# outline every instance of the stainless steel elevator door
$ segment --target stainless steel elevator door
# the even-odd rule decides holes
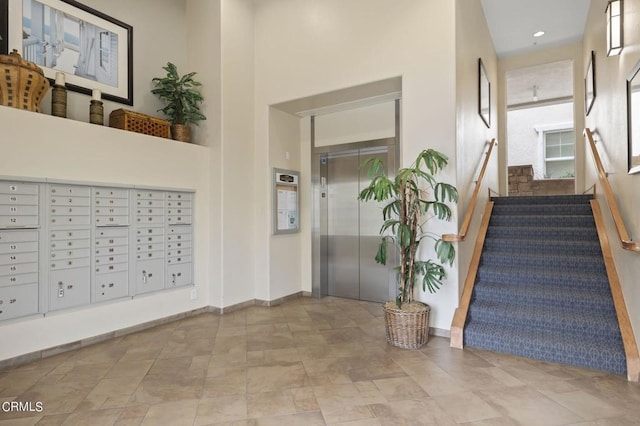
[[[378,148],[374,151],[362,149],[328,155],[326,162],[327,202],[326,208],[327,216],[327,285],[328,295],[380,302],[393,298],[393,284],[390,289],[390,268],[376,263],[374,259],[380,240],[379,232],[382,222],[381,205],[372,201],[365,203],[358,200],[358,193],[369,183],[366,170],[360,170],[360,165],[367,159],[374,156],[378,157],[387,165],[388,155],[386,148]]]

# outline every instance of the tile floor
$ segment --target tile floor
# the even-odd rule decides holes
[[[472,425],[640,425],[640,386],[615,375],[470,349],[462,351],[450,348],[448,339],[432,337],[422,350],[401,350],[386,345],[380,305],[337,298],[299,298],[275,307],[251,307],[223,315],[203,314],[0,372],[0,403],[11,401],[43,402],[42,413],[0,412],[0,425],[201,425],[218,424],[241,425]]]

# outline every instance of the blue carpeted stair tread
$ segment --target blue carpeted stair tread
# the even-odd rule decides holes
[[[595,315],[615,315],[615,309],[613,305],[610,291],[603,289],[566,288],[560,287],[552,289],[536,286],[516,286],[506,283],[483,282],[474,289],[473,300],[482,301],[489,300],[512,304],[516,306],[538,306],[543,305],[558,308],[564,310],[569,306],[574,309],[580,309]]]
[[[523,267],[503,265],[496,266],[486,265],[482,265],[482,258],[481,263],[477,273],[477,281],[498,282],[502,282],[517,286],[538,286],[549,289],[562,286],[567,288],[586,289],[608,289],[608,280],[606,275],[593,273],[588,271],[571,271],[564,268],[561,270],[554,270],[531,267]]]
[[[609,342],[600,342],[542,329],[534,330],[522,329],[506,324],[477,323],[473,328],[465,329],[464,337],[465,345],[483,349],[582,367],[621,374],[626,374],[626,360],[623,345],[613,345]]]
[[[475,321],[498,324],[505,323],[525,329],[541,329],[552,330],[560,333],[564,332],[569,336],[577,334],[589,339],[601,341],[608,341],[614,344],[622,343],[617,321],[615,316],[608,316],[604,318],[590,311],[581,309],[573,309],[569,306],[565,306],[560,311],[556,306],[522,305],[498,303],[491,301],[482,301],[476,300],[469,312],[469,321]]]
[[[510,197],[493,198],[494,204],[477,274],[464,332],[464,345],[622,374],[626,372],[625,355],[607,275],[590,204],[591,194],[578,196]]]

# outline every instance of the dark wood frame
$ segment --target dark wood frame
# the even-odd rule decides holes
[[[102,90],[102,99],[133,106],[133,27],[123,22],[74,0],[61,0],[57,3],[53,0],[34,0],[48,7],[60,10],[67,14],[97,26],[117,33],[121,38],[119,44],[127,49],[120,49],[118,55],[118,61],[126,61],[126,65],[120,62],[118,73],[118,87],[114,88],[110,85],[97,82],[91,79],[69,74],[65,85],[68,90],[90,95],[95,88]],[[18,26],[9,22],[9,42],[8,47],[18,49],[21,53],[23,49],[22,36],[22,25],[20,24],[20,33],[15,34]],[[8,20],[23,20],[22,8],[8,11],[11,15]],[[45,74],[52,83],[57,69],[41,66]],[[74,14],[76,8],[78,12]]]
[[[592,109],[596,96],[596,75],[595,52],[591,50],[591,54],[587,68],[587,71],[585,77],[585,84],[584,88],[585,92],[584,94],[585,98],[585,113],[587,117]],[[591,99],[589,96],[590,90],[592,94]]]
[[[628,150],[628,174],[640,173],[640,164],[633,164],[634,151],[633,150],[633,121],[639,122],[640,118],[640,111],[632,111],[632,95],[631,84],[634,79],[640,80],[640,59],[632,69],[626,79],[627,101],[627,116]],[[636,152],[636,157],[640,157],[640,152]],[[640,135],[635,135],[636,138],[640,140]]]
[[[0,54],[8,54],[8,0],[0,0]]]
[[[491,116],[491,84],[487,73],[483,63],[482,58],[478,58],[478,113],[488,129],[490,128]],[[483,104],[483,99],[487,100],[484,106]],[[486,97],[483,98],[483,93],[486,93]]]

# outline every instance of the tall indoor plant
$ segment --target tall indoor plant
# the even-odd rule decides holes
[[[181,77],[178,74],[177,67],[169,61],[163,69],[168,73],[165,77],[158,77],[151,79],[156,87],[150,91],[166,102],[166,106],[158,110],[163,112],[171,121],[173,139],[186,142],[190,142],[190,129],[189,125],[192,123],[197,125],[200,120],[205,120],[206,118],[200,111],[200,104],[203,100],[203,96],[198,90],[201,84],[193,79],[195,72],[188,73]]]
[[[360,192],[359,199],[365,201],[373,200],[387,203],[382,210],[384,222],[380,230],[382,238],[375,259],[379,264],[387,264],[387,252],[392,245],[398,252],[399,265],[395,268],[398,276],[399,290],[396,300],[387,302],[384,306],[388,342],[397,346],[416,349],[426,343],[428,336],[428,315],[430,308],[426,305],[415,300],[414,286],[420,282],[424,291],[434,292],[439,289],[445,276],[444,264],[452,264],[455,258],[455,249],[451,243],[442,240],[439,235],[426,230],[425,223],[433,218],[447,221],[451,220],[451,209],[447,202],[457,202],[458,192],[454,186],[437,180],[436,175],[447,166],[448,159],[446,155],[433,149],[427,149],[420,152],[412,165],[398,170],[393,178],[388,176],[380,159],[372,158],[363,163],[362,167],[368,168],[368,175],[371,180],[370,184]],[[420,256],[419,249],[422,242],[432,241],[438,260],[429,259],[425,260]]]

